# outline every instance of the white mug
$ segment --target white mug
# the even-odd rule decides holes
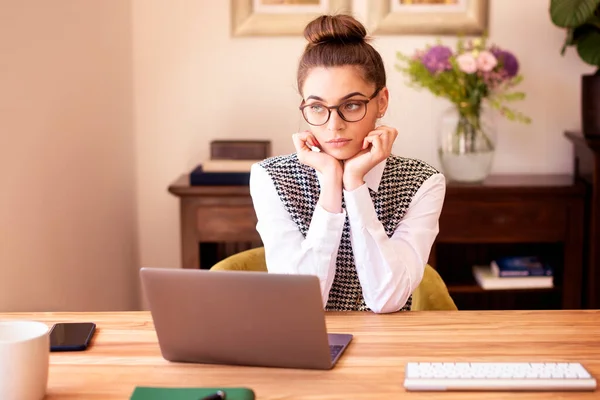
[[[0,400],[40,400],[44,398],[46,393],[48,378],[50,345],[49,344],[49,330],[47,325],[40,322],[15,320],[16,321],[0,321]]]

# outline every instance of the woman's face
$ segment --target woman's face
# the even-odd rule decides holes
[[[317,139],[321,146],[321,150],[339,160],[345,160],[351,158],[362,150],[363,140],[375,127],[377,118],[384,114],[387,108],[389,95],[386,87],[379,90],[375,97],[368,101],[375,93],[377,89],[374,84],[365,81],[356,66],[344,66],[340,67],[319,67],[311,69],[308,73],[302,88],[304,112],[305,117],[315,123],[319,124],[326,120],[327,122],[319,126],[310,125],[310,130]],[[340,106],[340,110],[349,121],[343,120],[336,109],[332,109],[328,121],[327,117],[328,112],[327,107]]]

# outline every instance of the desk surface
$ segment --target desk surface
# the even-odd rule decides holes
[[[47,399],[128,399],[136,385],[173,386],[245,386],[253,388],[259,399],[478,399],[482,398],[505,399],[543,399],[600,398],[600,392],[578,393],[405,393],[402,386],[405,363],[411,361],[540,361],[581,362],[595,378],[600,378],[600,310],[591,310],[560,311],[411,312],[381,315],[369,313],[328,313],[327,322],[329,332],[345,332],[354,334],[354,341],[332,371],[319,371],[170,363],[161,357],[151,317],[148,312],[96,313],[16,313],[0,314],[0,319],[34,319],[50,324],[63,321],[92,321],[97,323],[97,332],[90,348],[85,352],[51,353]]]

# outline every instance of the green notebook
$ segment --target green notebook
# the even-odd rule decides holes
[[[220,390],[226,393],[226,400],[254,400],[255,396],[253,390],[246,388],[180,388],[150,387],[136,387],[129,400],[200,400],[204,397],[215,393]]]

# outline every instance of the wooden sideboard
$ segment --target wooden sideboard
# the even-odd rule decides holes
[[[584,302],[588,308],[600,308],[600,271],[600,138],[585,137],[579,132],[565,132],[565,136],[573,143],[574,175],[587,187],[585,223],[586,240],[584,244],[585,267],[584,272],[585,282],[583,290],[584,296]]]
[[[491,176],[481,184],[468,184],[448,183],[444,206],[440,219],[440,231],[432,250],[429,262],[440,273],[459,309],[535,309],[582,308],[582,300],[585,185],[569,175],[507,175],[503,176]],[[183,175],[167,189],[180,200],[182,268],[209,268],[218,260],[243,249],[262,245],[256,230],[256,218],[247,186],[189,186],[188,175]],[[555,270],[555,287],[551,289],[483,290],[476,284],[472,275],[472,265],[488,265],[493,258],[505,255],[524,255],[538,254],[550,259]]]

